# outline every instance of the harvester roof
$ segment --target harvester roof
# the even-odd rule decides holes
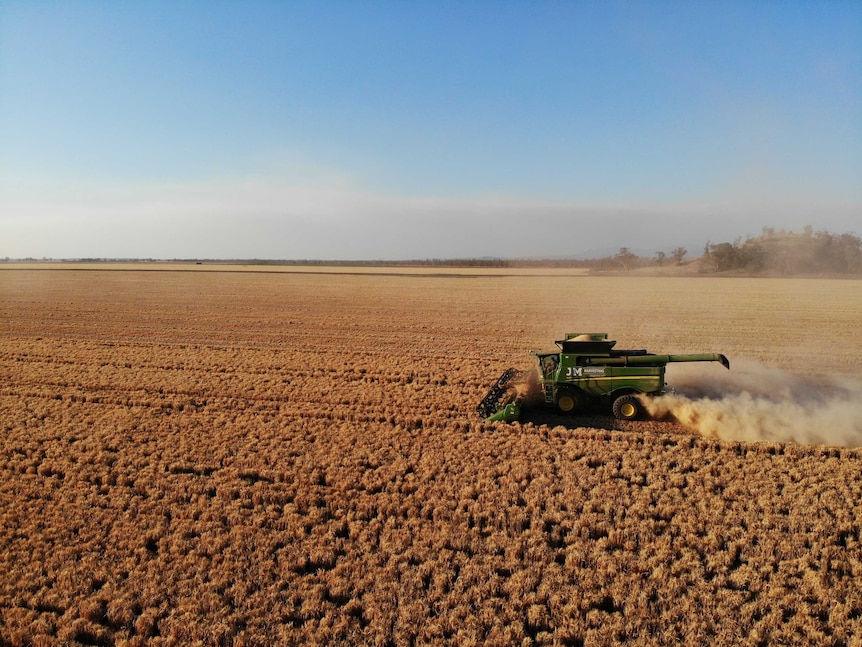
[[[555,342],[564,353],[591,354],[609,354],[617,341],[607,339],[607,333],[567,333],[565,339]]]

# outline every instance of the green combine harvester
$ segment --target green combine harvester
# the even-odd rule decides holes
[[[516,421],[520,415],[520,407],[523,402],[540,399],[563,414],[576,414],[597,405],[609,408],[615,417],[622,420],[636,420],[644,417],[645,413],[640,395],[655,396],[666,392],[665,373],[666,365],[671,362],[692,362],[715,361],[730,369],[730,364],[725,355],[716,353],[659,355],[642,350],[614,350],[615,341],[607,339],[607,333],[570,333],[556,343],[560,350],[530,353],[539,366],[532,370],[521,371],[513,368],[507,369],[500,377],[477,407],[478,414],[487,421]]]

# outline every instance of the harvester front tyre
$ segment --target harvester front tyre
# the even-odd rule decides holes
[[[556,410],[560,413],[566,415],[571,415],[577,412],[582,407],[582,399],[576,391],[569,388],[557,390],[555,401]]]
[[[637,396],[633,394],[628,394],[618,397],[613,404],[613,414],[616,419],[623,420],[637,420],[643,417],[644,413],[643,405]]]

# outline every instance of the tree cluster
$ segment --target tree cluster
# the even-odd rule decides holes
[[[738,271],[754,273],[768,273],[785,275],[798,274],[862,274],[862,239],[850,233],[832,234],[826,231],[814,232],[812,227],[807,226],[801,234],[783,231],[776,232],[773,228],[764,227],[762,236],[732,243],[706,243],[700,269],[705,272],[719,272]]]
[[[811,226],[806,226],[801,234],[767,227],[763,228],[762,235],[732,242],[706,243],[703,254],[699,261],[699,270],[704,273],[733,273],[793,275],[828,274],[862,275],[862,239],[852,233],[832,234],[826,231],[815,232]],[[575,262],[580,266],[601,271],[625,271],[652,266],[683,265],[688,252],[685,247],[677,247],[669,252],[659,251],[651,258],[637,255],[627,247],[622,247],[615,255]]]

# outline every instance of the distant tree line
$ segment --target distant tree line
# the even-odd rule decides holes
[[[601,271],[610,271],[619,270],[624,271],[653,266],[662,266],[670,264],[678,266],[683,264],[689,250],[683,247],[678,247],[668,252],[658,251],[653,258],[638,256],[627,247],[621,247],[615,255],[584,261],[584,266]]]
[[[812,226],[806,226],[802,234],[765,227],[761,236],[731,243],[706,244],[701,262],[701,270],[705,272],[729,272],[764,273],[784,275],[815,274],[862,274],[862,239],[850,233],[832,234],[826,231],[814,232]]]
[[[628,247],[623,247],[614,255],[577,262],[578,266],[600,271],[626,271],[639,268],[686,264],[690,262],[698,262],[697,270],[702,273],[734,273],[788,275],[835,274],[852,275],[862,275],[862,239],[851,233],[833,234],[826,231],[815,232],[809,224],[801,234],[764,226],[760,236],[732,242],[706,243],[702,258],[686,261],[688,251],[683,247],[678,247],[668,252],[659,251],[652,258],[635,255]]]
[[[800,233],[764,227],[760,236],[719,243],[706,242],[701,259],[686,260],[689,251],[684,247],[677,247],[668,251],[659,251],[652,257],[639,256],[627,247],[621,247],[616,254],[590,259],[507,259],[487,257],[480,258],[391,260],[261,259],[163,259],[143,258],[133,259],[93,258],[59,259],[66,262],[169,262],[229,264],[329,266],[360,267],[382,266],[401,267],[554,268],[578,268],[599,271],[628,271],[646,267],[678,266],[696,262],[700,273],[734,273],[791,275],[824,274],[862,275],[862,239],[852,233],[832,234],[824,230],[816,232],[809,224]],[[28,262],[52,261],[47,259],[24,258]],[[12,260],[7,257],[0,260],[7,263]]]

